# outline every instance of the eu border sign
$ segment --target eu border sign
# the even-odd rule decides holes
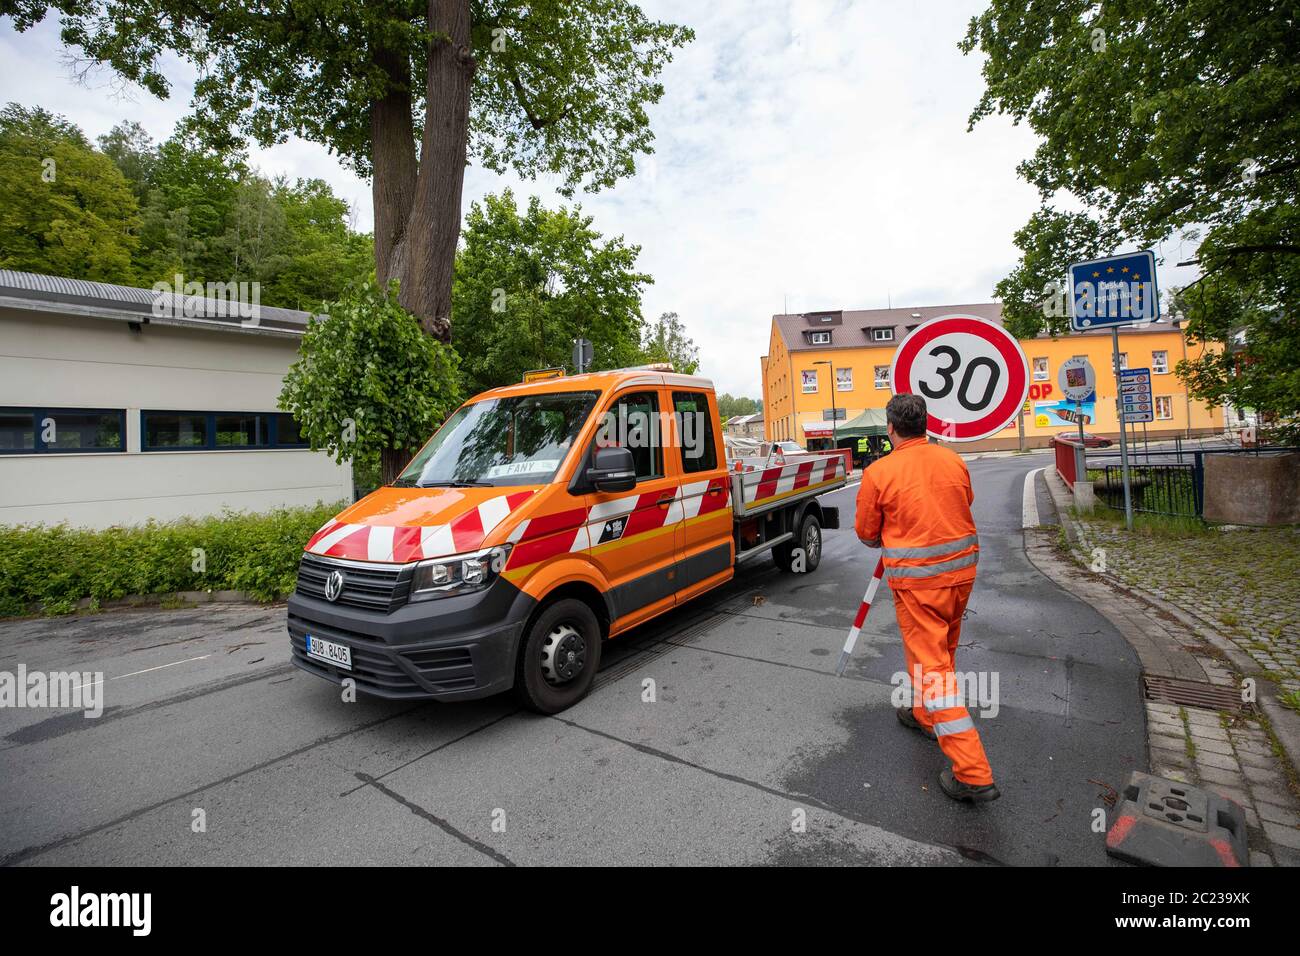
[[[1074,264],[1069,267],[1071,302],[1071,327],[1077,331],[1155,321],[1159,316],[1159,301],[1156,277],[1154,251],[1143,251]]]

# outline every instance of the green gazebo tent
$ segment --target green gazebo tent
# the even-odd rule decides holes
[[[886,435],[886,416],[884,408],[866,409],[863,413],[851,420],[837,426],[835,431],[837,439],[853,439]]]

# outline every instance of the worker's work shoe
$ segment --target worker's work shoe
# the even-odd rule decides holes
[[[976,803],[993,801],[1000,797],[1000,792],[995,784],[981,785],[973,785],[956,779],[950,769],[946,768],[939,775],[940,785],[946,795],[955,800]]]
[[[931,729],[925,727],[917,721],[910,708],[896,708],[896,715],[899,722],[904,726],[910,729],[918,731],[931,739],[937,739],[935,732]]]

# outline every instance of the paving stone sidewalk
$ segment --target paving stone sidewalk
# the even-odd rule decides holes
[[[1236,644],[1300,706],[1300,528],[1207,530],[1183,535],[1128,533],[1117,520],[1074,518],[1079,536],[1076,551],[1091,565],[1103,560],[1106,572],[1127,585],[1143,589],[1189,613]]]
[[[1300,866],[1300,794],[1294,768],[1277,734],[1284,733],[1292,745],[1299,717],[1271,703],[1268,712],[1286,725],[1274,726],[1264,715],[1238,716],[1226,712],[1147,701],[1149,763],[1154,774],[1209,789],[1237,802],[1246,812],[1252,865]],[[1032,562],[1060,585],[1090,603],[1119,629],[1141,658],[1144,674],[1239,688],[1244,676],[1269,676],[1285,687],[1278,669],[1263,666],[1229,635],[1163,596],[1132,586],[1106,561],[1106,573],[1095,572],[1100,537],[1091,537],[1069,513],[1070,496],[1064,484],[1049,466],[1041,478],[1051,494],[1060,528],[1026,529],[1026,550]]]

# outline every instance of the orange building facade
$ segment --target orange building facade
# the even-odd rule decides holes
[[[830,446],[833,403],[838,424],[851,421],[867,409],[882,408],[893,394],[888,377],[895,350],[910,330],[931,318],[960,312],[1002,324],[1000,303],[977,304],[877,310],[849,310],[773,316],[768,355],[761,357],[766,437],[770,440],[791,440],[816,448]],[[1100,331],[1019,341],[1029,363],[1030,396],[1021,412],[1026,447],[1045,446],[1053,435],[1076,433],[1078,426],[1055,414],[1063,408],[1074,409],[1073,403],[1064,405],[1057,377],[1062,363],[1075,356],[1086,356],[1098,375],[1095,402],[1080,409],[1091,418],[1087,432],[1117,439],[1119,430],[1110,332]],[[1152,440],[1220,433],[1225,429],[1223,411],[1191,398],[1173,370],[1182,358],[1199,356],[1203,346],[1187,344],[1181,329],[1159,321],[1144,328],[1125,328],[1120,331],[1121,368],[1150,368],[1156,419],[1146,425],[1146,436]],[[998,434],[978,442],[962,443],[962,451],[1016,449],[1020,443],[1018,423],[1014,420]]]

